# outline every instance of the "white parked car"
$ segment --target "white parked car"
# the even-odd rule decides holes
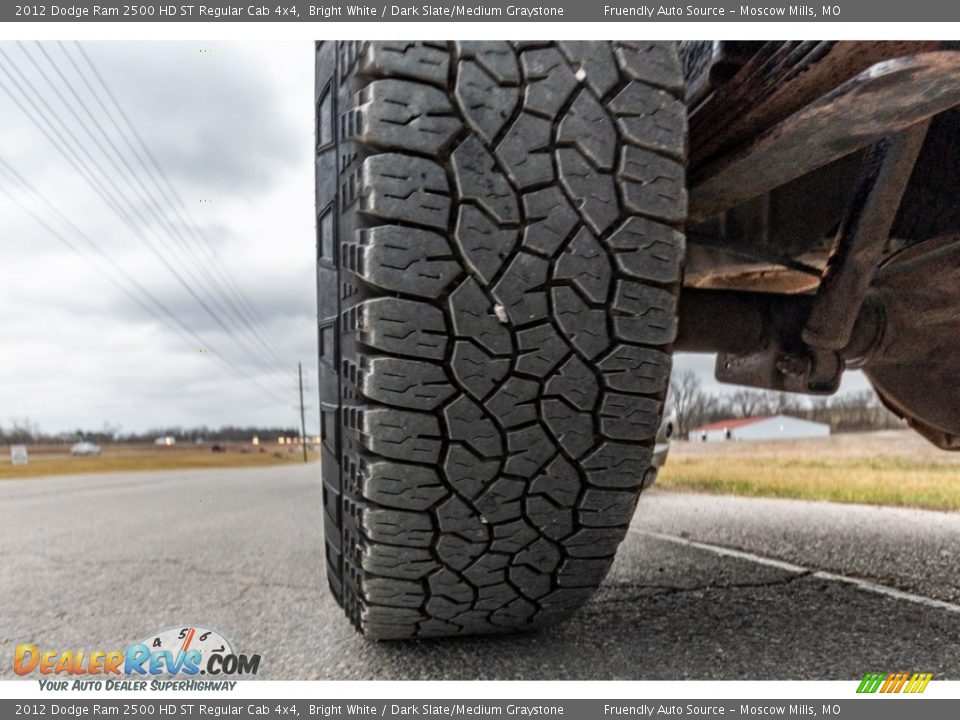
[[[70,451],[73,456],[99,456],[101,453],[101,447],[97,444],[85,441],[81,441],[73,445]]]

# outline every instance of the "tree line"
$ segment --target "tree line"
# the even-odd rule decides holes
[[[675,373],[671,381],[667,402],[667,411],[674,413],[677,437],[688,438],[690,430],[709,423],[730,419],[783,414],[827,424],[831,427],[831,432],[857,432],[905,427],[905,423],[883,405],[873,389],[830,396],[807,396],[764,390],[740,389],[728,394],[715,394],[705,391],[698,376],[692,371]]]
[[[123,432],[120,425],[105,423],[98,429],[79,428],[74,431],[55,433],[44,432],[37,423],[29,418],[15,418],[4,424],[0,424],[0,444],[58,443],[75,442],[82,440],[98,443],[151,443],[160,437],[173,437],[177,442],[194,443],[199,441],[218,442],[249,442],[255,435],[263,441],[274,440],[279,437],[299,437],[299,429],[292,427],[223,426],[214,429],[204,425],[190,428],[178,426],[153,428],[142,432]]]

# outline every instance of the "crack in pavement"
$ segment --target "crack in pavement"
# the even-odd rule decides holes
[[[605,591],[617,591],[643,589],[661,590],[661,592],[650,593],[642,597],[658,597],[688,594],[713,590],[744,589],[751,589],[784,586],[794,583],[802,579],[816,576],[815,572],[809,571],[781,578],[764,581],[733,583],[723,583],[711,582],[688,587],[639,583],[620,583],[601,587],[601,594]],[[604,598],[598,596],[592,602],[596,604],[609,604],[629,601],[638,598]]]
[[[630,528],[629,532],[647,536],[719,555],[786,571],[798,577],[808,576],[819,579],[851,585],[863,591],[934,608],[960,614],[960,605],[914,593],[878,583],[872,580],[856,577],[796,564],[755,554],[748,551],[693,540],[669,534]]]

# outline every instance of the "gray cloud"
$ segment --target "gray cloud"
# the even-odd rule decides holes
[[[0,330],[3,334],[4,373],[0,374],[0,424],[27,415],[50,431],[118,422],[130,430],[170,424],[293,424],[295,362],[302,359],[309,378],[316,372],[312,141],[312,49],[309,42],[299,46],[226,43],[100,43],[84,45],[223,263],[276,340],[285,362],[279,370],[263,373],[214,322],[139,238],[107,207],[6,95],[0,92],[0,156],[7,160],[120,265],[208,342],[256,380],[239,379],[193,342],[186,342],[108,282],[91,265],[69,251],[19,207],[0,193],[0,235],[8,261],[0,265]],[[147,211],[148,205],[129,179],[121,179],[88,139],[85,145],[111,175],[126,198],[120,201],[148,221],[143,226],[163,256],[178,267],[197,264]],[[45,85],[15,43],[0,44],[81,138],[81,128]],[[77,237],[21,190],[17,195],[74,242]],[[147,189],[154,189],[119,136],[112,137]],[[200,295],[212,283],[204,272],[183,273],[191,287]],[[73,71],[56,43],[43,46],[69,78]],[[114,133],[94,101],[83,94],[103,126]],[[46,62],[31,44],[26,48],[40,63]],[[183,225],[168,208],[164,217]]]

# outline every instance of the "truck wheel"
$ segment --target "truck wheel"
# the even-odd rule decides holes
[[[668,382],[683,256],[685,113],[681,67],[673,44],[650,42],[455,42],[325,42],[317,45],[317,237],[326,563],[330,587],[352,622],[370,638],[387,639],[511,631],[555,623],[580,607],[604,578],[629,524],[641,487],[653,477],[651,458]]]

